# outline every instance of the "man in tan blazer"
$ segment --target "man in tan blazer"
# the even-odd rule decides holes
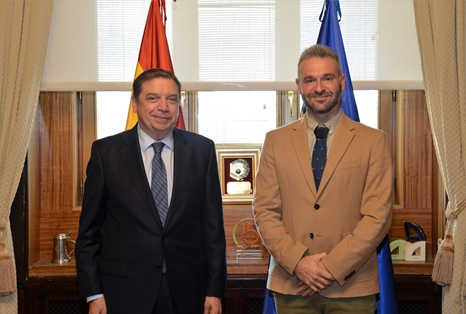
[[[265,245],[271,254],[267,287],[273,292],[277,313],[374,313],[376,308],[376,295],[379,291],[376,248],[388,232],[391,223],[393,186],[391,153],[385,133],[353,121],[344,114],[340,108],[341,93],[345,86],[345,76],[342,72],[337,55],[328,47],[315,45],[302,52],[298,65],[297,89],[307,108],[304,118],[267,133],[258,168],[253,206],[253,212],[257,228]],[[317,155],[312,151],[317,139],[313,129],[325,126],[329,129],[326,140],[327,158],[318,189],[313,175],[312,160]]]

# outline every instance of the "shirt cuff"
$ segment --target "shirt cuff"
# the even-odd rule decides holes
[[[87,303],[88,303],[95,300],[99,298],[103,298],[105,296],[102,294],[98,294],[96,295],[95,295],[87,297],[86,298]]]

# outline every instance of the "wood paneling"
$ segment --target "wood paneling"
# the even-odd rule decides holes
[[[71,231],[70,238],[75,240],[77,236],[80,211],[74,211],[71,209],[58,211],[44,210],[41,213],[41,236],[40,259],[43,260],[51,260],[53,257],[53,239],[56,234],[63,233],[67,234]],[[68,243],[69,253],[73,248],[73,244]]]
[[[77,187],[77,173],[76,169],[77,163],[77,95],[73,92],[40,92],[39,103],[42,114],[42,119],[39,123],[40,141],[39,153],[40,165],[40,206],[41,210],[48,210],[57,211],[68,210],[75,206]]]
[[[392,225],[389,234],[390,241],[398,239],[406,239],[404,227],[404,221],[410,221],[420,226],[426,235],[426,253],[427,259],[433,258],[437,249],[437,227],[433,228],[433,222],[437,220],[438,209],[437,198],[437,189],[438,173],[435,169],[436,165],[424,91],[418,90],[414,91],[385,91],[381,92],[380,100],[381,128],[388,134],[392,144],[395,168],[395,202]]]
[[[76,92],[41,92],[39,98],[39,104],[28,154],[28,174],[31,179],[29,183],[29,275],[33,276],[35,272],[43,275],[45,271],[38,271],[38,265],[44,265],[51,262],[53,255],[53,239],[56,234],[71,232],[71,238],[76,239],[78,225],[80,196],[80,191],[78,159],[78,121],[80,109]],[[49,268],[53,273],[54,267]],[[72,248],[70,243],[70,252]]]
[[[41,200],[40,185],[40,152],[39,154],[41,133],[40,132],[40,125],[39,121],[42,121],[42,109],[38,106],[31,134],[30,142],[28,150],[27,163],[26,167],[27,171],[27,180],[28,184],[26,193],[28,206],[27,215],[28,219],[27,234],[28,239],[27,243],[28,259],[28,265],[38,260],[39,260],[40,242],[40,204]]]
[[[424,91],[400,91],[400,99],[402,96],[404,109],[403,120],[404,170],[404,204],[405,208],[414,209],[432,209],[432,183],[433,143],[430,128]]]

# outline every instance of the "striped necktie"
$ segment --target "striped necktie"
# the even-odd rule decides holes
[[[165,165],[161,157],[161,152],[165,144],[162,142],[154,142],[152,145],[155,152],[154,157],[152,161],[152,170],[151,189],[152,195],[156,205],[157,209],[162,224],[164,226],[168,211],[168,204],[167,181],[167,175]]]

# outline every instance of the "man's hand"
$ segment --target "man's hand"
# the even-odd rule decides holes
[[[221,299],[217,297],[211,297],[207,296],[205,300],[204,307],[204,314],[221,314],[222,312],[221,303]]]
[[[299,281],[298,283],[298,287],[297,294],[303,296],[303,297],[310,296],[314,295],[316,292],[314,291],[303,283],[304,282]]]
[[[325,252],[324,253],[316,254],[303,257],[298,263],[295,269],[295,273],[300,282],[298,285],[297,293],[304,296],[311,295],[315,293],[319,293],[329,287],[333,284],[334,278],[327,270],[321,262],[321,259],[327,255]]]
[[[99,298],[89,302],[89,314],[107,314],[107,310],[105,300],[104,298]]]

